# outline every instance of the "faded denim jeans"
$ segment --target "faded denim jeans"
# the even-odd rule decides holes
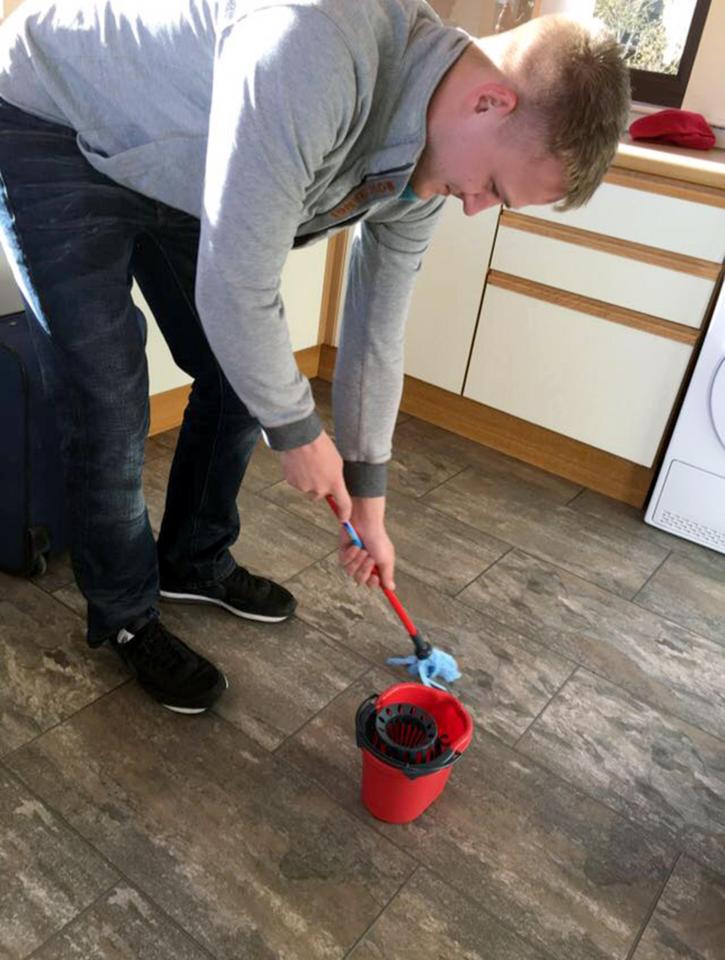
[[[189,586],[202,586],[224,579],[236,566],[229,549],[240,533],[236,498],[244,472],[260,433],[259,425],[230,387],[208,345],[194,303],[194,289],[200,225],[196,218],[132,191],[95,172],[77,148],[74,130],[34,117],[0,100],[0,232],[10,255],[37,341],[47,389],[53,393],[59,411],[71,527],[71,556],[76,580],[88,604],[88,642],[94,647],[122,628],[157,616],[159,572]],[[131,279],[135,277],[177,363],[194,381],[172,464],[158,546],[154,542],[142,489],[144,446],[149,424],[148,375],[145,351],[146,321],[131,299]]]

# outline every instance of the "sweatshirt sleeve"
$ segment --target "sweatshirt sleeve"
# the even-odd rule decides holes
[[[382,206],[381,210],[361,223],[355,233],[350,257],[342,326],[333,386],[336,442],[345,462],[345,480],[351,495],[365,497],[385,495],[392,439],[403,383],[405,323],[416,276],[444,202],[443,198],[437,197],[413,206],[397,201]]]
[[[271,446],[283,451],[312,441],[321,431],[309,383],[297,370],[280,293],[280,276],[303,214],[305,195],[327,154],[343,141],[356,104],[356,79],[351,54],[338,28],[323,14],[309,8],[278,6],[259,10],[226,28],[219,40],[214,69],[197,275],[196,298],[203,329],[228,381],[251,412],[260,420]]]

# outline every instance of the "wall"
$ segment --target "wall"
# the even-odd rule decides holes
[[[711,123],[725,128],[725,56],[723,56],[723,43],[725,39],[725,0],[711,0],[709,12],[683,104],[683,108],[701,113],[707,117]]]

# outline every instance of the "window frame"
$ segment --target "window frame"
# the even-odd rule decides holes
[[[680,63],[678,73],[673,75],[630,68],[629,72],[632,88],[632,100],[667,107],[681,108],[709,10],[711,0],[697,0]]]

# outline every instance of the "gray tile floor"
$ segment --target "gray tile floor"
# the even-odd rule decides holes
[[[389,527],[398,548],[398,592],[428,636],[458,657],[464,676],[456,688],[476,720],[476,737],[439,801],[412,825],[395,827],[372,820],[361,805],[353,720],[359,702],[400,677],[385,666],[385,656],[407,651],[407,639],[380,595],[349,583],[336,565],[336,527],[323,506],[311,504],[283,485],[276,457],[261,446],[255,454],[240,497],[247,533],[235,550],[238,561],[287,581],[300,600],[298,617],[276,629],[237,621],[218,610],[165,605],[168,625],[223,666],[232,686],[215,711],[201,718],[178,717],[147,701],[108,651],[89,652],[83,643],[82,601],[63,558],[35,583],[0,576],[0,959],[5,960],[172,960],[334,960],[725,960],[725,558],[644,526],[637,511],[403,415],[398,425],[389,504]],[[152,525],[159,526],[174,431],[148,441],[146,485]],[[322,412],[329,417],[329,389],[317,384]]]

